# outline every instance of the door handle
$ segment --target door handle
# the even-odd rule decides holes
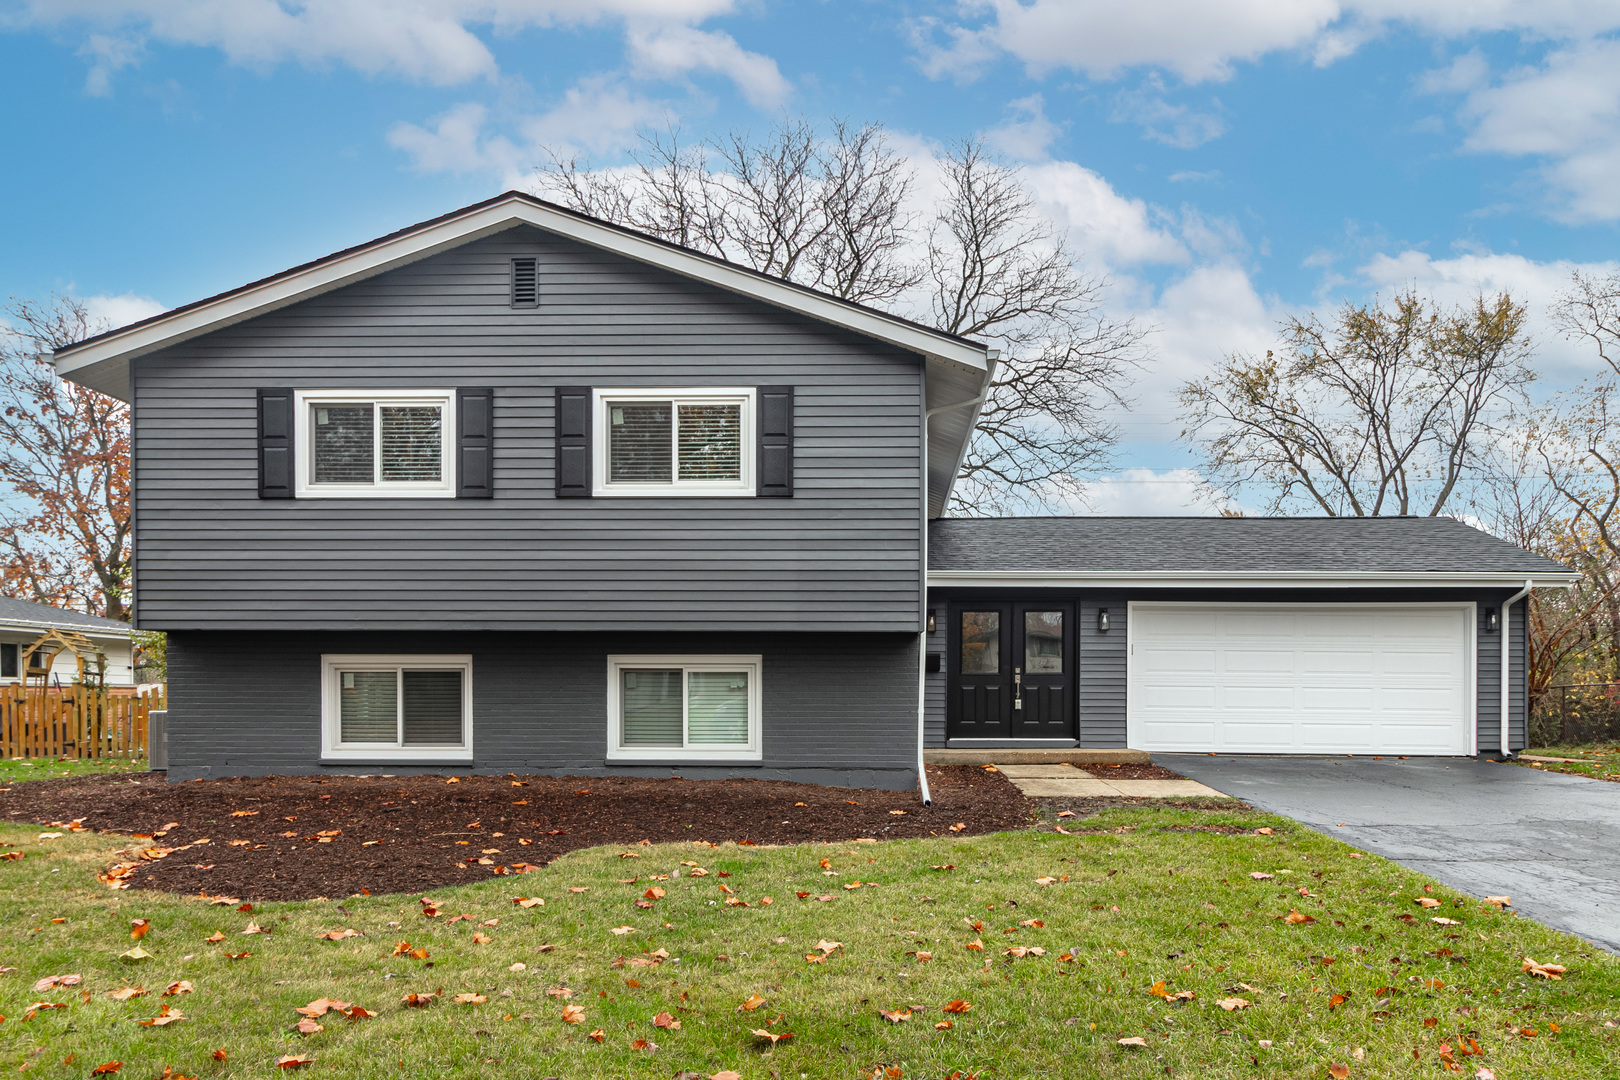
[[[1021,668],[1015,668],[1014,680],[1015,684],[1015,699],[1013,705],[1014,710],[1022,710]]]

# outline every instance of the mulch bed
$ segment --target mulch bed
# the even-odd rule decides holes
[[[167,784],[161,774],[118,774],[21,782],[0,790],[0,818],[44,824],[77,820],[95,831],[146,835],[127,856],[139,866],[128,878],[129,887],[267,901],[413,891],[488,880],[495,873],[544,864],[571,850],[598,845],[694,841],[776,844],[950,835],[950,826],[962,823],[961,836],[1027,827],[1033,821],[1030,804],[1004,777],[973,766],[937,766],[927,769],[934,805],[923,807],[916,792],[837,788],[772,781],[505,776],[299,777],[238,778]],[[155,861],[140,861],[135,852],[151,847],[175,849]]]

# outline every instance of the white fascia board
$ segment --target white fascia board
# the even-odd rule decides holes
[[[986,349],[720,262],[518,198],[510,198],[387,241],[321,262],[214,301],[117,332],[79,348],[58,349],[55,358],[58,373],[64,377],[114,359],[130,359],[373,276],[515,226],[526,224],[873,337],[929,358],[983,371],[988,367]]]
[[[133,628],[128,628],[121,631],[113,628],[87,627],[70,623],[39,620],[7,619],[0,623],[0,633],[11,629],[26,630],[55,630],[78,633],[91,638],[106,638],[116,640],[128,638]]]
[[[1453,587],[1522,588],[1528,578],[1541,588],[1569,588],[1581,575],[1566,571],[1527,575],[1519,574],[1463,572],[1417,572],[1392,573],[1250,572],[1162,571],[1131,573],[1075,571],[930,571],[927,576],[928,587],[953,588],[1106,588],[1176,588],[1199,587],[1240,588],[1324,588],[1328,589]]]

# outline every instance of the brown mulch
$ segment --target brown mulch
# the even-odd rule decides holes
[[[160,774],[115,774],[20,782],[0,791],[0,819],[44,823],[79,820],[96,831],[148,835],[129,854],[153,845],[177,851],[139,867],[129,881],[133,888],[267,900],[294,900],[361,893],[409,892],[482,881],[505,869],[540,866],[571,850],[598,845],[696,841],[772,844],[950,835],[950,826],[962,823],[962,836],[1025,827],[1032,822],[1030,805],[1004,777],[973,766],[934,766],[927,769],[934,805],[923,807],[916,792],[850,789],[770,781],[510,776],[304,777],[239,778],[168,784]]]

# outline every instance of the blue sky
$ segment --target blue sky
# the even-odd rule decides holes
[[[1192,481],[1170,391],[1228,350],[1264,350],[1279,318],[1412,283],[1450,301],[1507,288],[1543,312],[1575,267],[1612,269],[1620,252],[1620,3],[1567,0],[1133,0],[990,0],[960,4],[690,0],[0,0],[0,295],[76,294],[116,322],[193,300],[526,182],[545,146],[582,151],[604,165],[620,160],[639,127],[675,120],[690,138],[794,115],[880,121],[922,161],[929,145],[977,132],[1025,167],[1028,184],[1093,270],[1110,278],[1109,307],[1153,324],[1157,362],[1139,386],[1118,473],[1095,486],[1093,507],[1104,512],[1172,511],[1187,505]],[[1545,388],[1571,385],[1591,362],[1537,321]]]

